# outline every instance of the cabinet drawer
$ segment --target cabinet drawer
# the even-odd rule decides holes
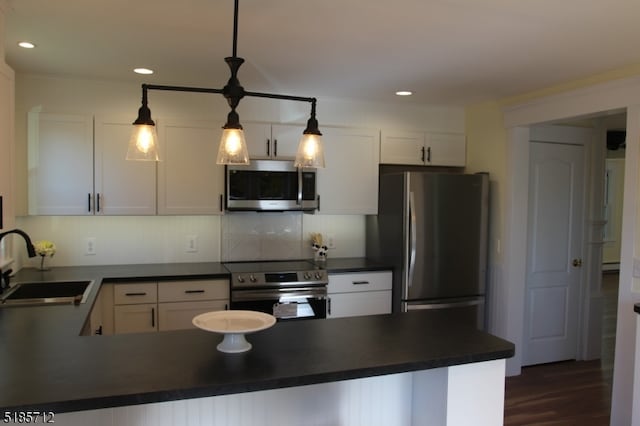
[[[338,274],[329,274],[328,293],[357,292],[371,291],[388,290],[392,288],[392,271],[382,271],[380,272],[352,273]]]
[[[157,302],[157,283],[132,283],[130,284],[118,284],[114,285],[114,303],[117,305],[131,304],[152,303]]]
[[[160,303],[158,306],[159,331],[177,330],[195,328],[192,323],[192,319],[196,316],[205,312],[225,310],[228,308],[228,300],[210,300],[208,301],[182,302],[166,303]]]
[[[206,300],[229,299],[229,281],[224,280],[198,280],[178,281],[162,282],[158,283],[158,298],[159,302],[168,302],[191,301]]]

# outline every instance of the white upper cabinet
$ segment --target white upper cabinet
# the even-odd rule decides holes
[[[208,122],[162,121],[158,125],[161,160],[158,164],[158,213],[164,215],[219,214],[223,213],[224,177],[224,166],[216,164],[217,151],[219,146],[222,130],[219,125]]]
[[[93,214],[93,120],[91,116],[50,114],[33,111],[28,114],[28,146],[29,214],[36,215],[82,215]]]
[[[125,159],[131,126],[129,122],[99,118],[95,120],[91,116],[51,114],[35,112],[29,112],[28,122],[29,132],[29,213],[35,215],[85,215],[90,214],[125,215],[142,215],[155,214],[156,208],[155,193],[155,162],[132,162]]]
[[[414,132],[383,132],[381,139],[381,163],[386,164],[420,165],[437,166],[449,166],[464,167],[466,163],[466,139],[464,134],[458,133]]]
[[[346,128],[333,128],[323,127],[321,131],[323,135],[326,168],[318,169],[317,180],[318,194],[321,196],[319,214],[377,214],[378,202],[379,132],[375,130]]]
[[[125,159],[132,128],[130,121],[96,117],[95,122],[95,164],[94,168],[95,178],[95,210],[97,214],[114,215],[154,215],[156,211],[156,163],[152,161],[129,161]]]
[[[250,159],[272,159],[291,160],[295,159],[298,145],[305,127],[302,125],[276,124],[253,122],[242,123]]]
[[[425,145],[428,149],[427,154],[430,154],[425,161],[426,165],[453,166],[464,167],[466,164],[466,138],[464,134],[448,133],[427,133]]]
[[[423,152],[424,154],[424,133],[420,132],[395,132],[389,135],[383,131],[381,138],[380,162],[384,164],[424,165]]]

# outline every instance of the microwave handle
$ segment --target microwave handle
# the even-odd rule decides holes
[[[302,169],[302,168],[298,168],[298,188],[296,204],[301,206],[302,202],[303,178]]]

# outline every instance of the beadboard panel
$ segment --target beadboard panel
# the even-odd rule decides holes
[[[412,373],[400,374],[274,390],[134,406],[60,414],[55,416],[55,424],[65,426],[122,426],[171,426],[175,425],[188,426],[300,426],[328,425],[363,426],[411,425]]]

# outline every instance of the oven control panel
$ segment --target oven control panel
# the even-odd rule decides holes
[[[231,273],[232,287],[270,287],[289,286],[312,285],[323,285],[328,283],[328,276],[326,270],[310,270],[306,271],[286,272],[264,272],[242,273]]]

